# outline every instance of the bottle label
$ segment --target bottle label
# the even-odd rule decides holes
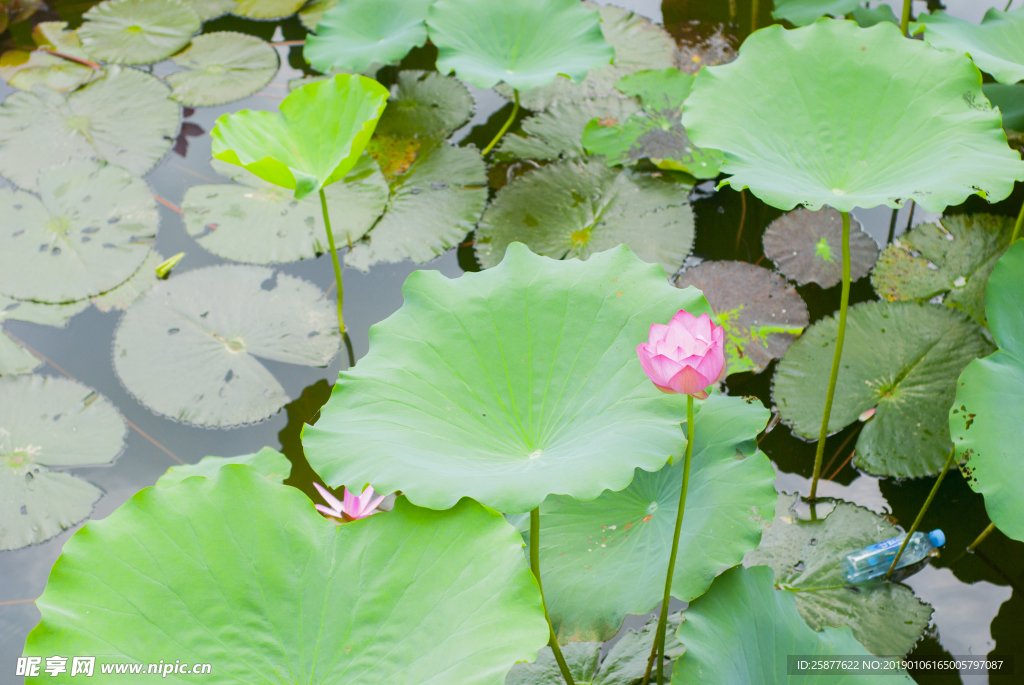
[[[902,536],[898,536],[875,544],[864,548],[864,551],[870,552],[881,551],[899,547],[902,542]]]

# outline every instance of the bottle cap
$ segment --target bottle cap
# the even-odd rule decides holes
[[[942,547],[945,543],[945,535],[941,529],[936,529],[927,534],[929,538],[934,547]]]

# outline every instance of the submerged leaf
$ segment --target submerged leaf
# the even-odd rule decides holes
[[[827,206],[815,211],[800,207],[785,214],[771,223],[763,234],[763,245],[765,254],[785,276],[803,285],[813,282],[824,288],[831,288],[842,281],[843,258],[842,253],[842,216],[837,210]],[[851,282],[867,276],[878,258],[879,249],[873,238],[864,231],[858,221],[851,216],[849,243],[851,267]]]
[[[225,104],[248,96],[260,90],[272,80],[277,71],[279,62],[276,50],[260,38],[239,33],[226,31],[206,34],[196,37],[188,48],[173,57],[173,62],[186,70],[172,73],[166,78],[172,89],[172,98],[187,106],[195,107]]]
[[[860,0],[773,0],[774,6],[772,17],[778,20],[786,20],[796,26],[806,26],[826,15],[841,17],[856,10],[860,5]]]
[[[273,482],[281,484],[290,475],[292,464],[284,454],[269,447],[265,447],[255,453],[232,457],[207,456],[194,464],[171,466],[156,482],[154,487],[163,488],[172,487],[188,478],[197,477],[214,478],[223,466],[231,464],[241,464],[252,468],[255,472]]]
[[[344,0],[324,12],[315,27],[315,34],[307,37],[302,56],[318,71],[327,73],[334,69],[362,73],[372,68],[399,62],[413,47],[422,47],[427,39],[426,21],[428,12],[434,0]]]
[[[553,160],[563,157],[578,158],[586,155],[581,139],[588,122],[594,119],[610,124],[625,120],[641,108],[632,100],[610,97],[576,103],[555,104],[549,109],[532,116],[522,122],[521,130],[524,135],[508,134],[503,137],[496,151],[498,159],[505,161],[517,159]]]
[[[387,106],[381,118],[376,131],[378,135],[425,138],[435,136],[444,138],[467,122],[472,114],[474,101],[466,86],[453,77],[420,70],[405,70],[398,73],[397,81],[391,88]]]
[[[85,50],[92,58],[103,62],[129,64],[149,64],[169,57],[188,44],[192,36],[201,29],[201,22],[195,11],[180,0],[106,0],[90,8],[83,16],[84,21],[77,33]]]
[[[924,40],[935,47],[951,49],[959,53],[967,53],[980,69],[990,74],[1000,83],[1013,84],[1024,79],[1024,8],[1004,12],[991,7],[984,16],[980,25],[954,17],[941,11],[920,15],[911,28],[911,34],[923,33]]]

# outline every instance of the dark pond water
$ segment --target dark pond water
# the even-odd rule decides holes
[[[119,315],[91,309],[73,318],[65,330],[11,321],[2,327],[50,361],[39,373],[71,376],[107,396],[132,424],[125,450],[111,467],[73,469],[73,473],[104,490],[92,518],[103,518],[141,488],[151,485],[171,465],[198,461],[202,456],[252,453],[265,445],[282,449],[295,465],[289,483],[313,495],[313,475],[302,454],[298,433],[304,421],[311,421],[327,397],[343,361],[339,357],[326,369],[267,363],[294,401],[270,420],[253,426],[228,430],[193,428],[153,414],[124,391],[111,365],[111,343]],[[945,554],[907,581],[919,597],[935,607],[932,626],[915,651],[916,655],[1015,653],[1021,670],[1024,662],[1024,545],[995,532],[972,554],[953,564],[955,554]],[[256,95],[229,105],[188,111],[176,149],[146,178],[156,194],[173,206],[179,205],[188,186],[220,180],[210,168],[210,130],[219,114],[246,108],[273,110],[287,92],[287,81],[302,74],[301,48],[280,48],[283,66],[273,82]],[[41,545],[0,553],[0,683],[13,682],[14,662],[40,614],[31,601],[43,591],[50,568],[76,527]],[[761,248],[762,229],[780,213],[747,194],[745,206],[739,194],[728,188],[714,194],[712,182],[696,188],[697,240],[694,256],[710,259],[737,259],[765,264]],[[346,316],[357,358],[367,351],[367,329],[401,306],[401,284],[415,268],[437,269],[451,278],[475,266],[471,251],[451,252],[422,267],[409,263],[376,266],[367,274],[345,270]],[[935,480],[930,478],[902,482],[863,475],[845,462],[853,444],[845,442],[852,428],[828,439],[826,461],[836,456],[819,491],[894,517],[902,527],[909,527]],[[923,524],[924,530],[940,527],[946,532],[949,550],[962,549],[989,524],[981,497],[971,491],[957,472],[949,474]],[[797,439],[780,424],[760,444],[776,465],[778,490],[807,492],[815,446]],[[665,23],[678,37],[692,20],[728,21],[731,0],[620,0],[616,3]],[[156,248],[163,256],[186,252],[177,273],[224,261],[201,248],[187,233],[178,213],[163,205]],[[483,146],[508,116],[507,103],[493,92],[471,89],[476,99],[476,115],[454,138]],[[260,23],[228,18],[206,23],[205,31],[232,29],[278,40],[302,39],[305,31],[294,18],[282,23]],[[281,271],[312,281],[326,291],[334,282],[329,257],[279,266]],[[799,288],[814,321],[838,309],[839,286],[825,291],[815,285]],[[741,374],[729,378],[730,394],[756,395],[768,403],[773,366],[759,375]],[[879,244],[885,245],[890,226],[889,208],[853,212]],[[993,207],[975,199],[951,212],[978,211],[1015,215],[1024,199],[1024,187],[1019,186],[1012,197]],[[963,0],[945,3],[951,13],[976,22],[994,2]],[[914,674],[919,683],[987,682],[986,676]],[[412,53],[404,65],[428,69],[433,57],[427,49]],[[853,303],[875,297],[866,278],[853,286]],[[739,23],[749,27],[751,0],[735,0]],[[896,236],[907,229],[909,209],[896,216]],[[66,3],[63,11],[79,15],[89,4]],[[919,210],[913,215],[913,225],[937,218]],[[760,25],[767,23],[772,2],[763,0]],[[914,2],[915,12],[942,6],[935,2]],[[12,91],[0,82],[0,100]],[[1022,675],[998,682],[1024,682]]]

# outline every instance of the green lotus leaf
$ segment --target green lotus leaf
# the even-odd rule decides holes
[[[72,161],[94,159],[123,167],[140,176],[150,170],[170,148],[179,131],[180,107],[169,98],[169,89],[156,78],[136,69],[109,67],[105,76],[65,96],[45,89],[10,94],[0,107],[0,174],[22,188],[38,193],[37,181],[41,171]]]
[[[115,310],[125,310],[139,298],[144,292],[157,283],[159,279],[156,273],[156,268],[164,261],[164,257],[155,250],[151,250],[142,264],[135,273],[124,282],[113,289],[101,295],[93,297],[82,303],[87,305],[91,302],[100,312],[107,312]]]
[[[280,105],[280,113],[248,110],[222,115],[211,133],[213,157],[243,167],[266,181],[294,191],[297,200],[343,178],[354,167],[367,143],[384,108],[389,93],[383,86],[365,77],[341,74],[329,79],[311,83],[292,92]]]
[[[278,381],[256,358],[309,366],[326,366],[340,348],[335,307],[314,284],[262,267],[224,265],[192,271],[157,284],[130,307],[122,317],[114,338],[114,369],[127,390],[152,411],[186,423],[205,426],[231,426],[261,421],[276,412],[290,400]]]
[[[440,73],[455,72],[460,79],[480,88],[490,88],[501,82],[522,91],[550,84],[560,73],[576,82],[582,81],[590,69],[611,63],[616,50],[603,39],[598,12],[581,7],[577,0],[519,0],[513,3],[482,3],[475,0],[436,0],[430,6],[427,20],[431,42],[438,47],[437,68]]]
[[[38,50],[30,51],[15,49],[3,53],[0,57],[0,77],[10,85],[30,92],[36,84],[41,84],[52,90],[63,92],[72,90],[101,73],[80,63]],[[41,22],[33,28],[32,39],[40,48],[58,51],[65,55],[85,59],[87,56],[75,31],[66,30],[67,22]]]
[[[242,464],[252,468],[255,472],[273,482],[281,484],[290,475],[292,466],[287,457],[280,452],[269,447],[265,447],[255,453],[233,457],[206,456],[197,463],[171,467],[155,482],[155,487],[162,488],[173,487],[187,478],[198,476],[206,478],[214,478],[222,467],[231,464]]]
[[[191,37],[201,29],[201,22],[195,11],[180,0],[107,0],[90,8],[83,16],[84,22],[78,30],[78,35],[85,50],[92,58],[103,62],[129,64],[147,64],[163,60],[189,44]]]
[[[1002,115],[1002,122],[1005,129],[1020,131],[1024,129],[1024,84],[1007,85],[994,83],[983,84],[983,92],[993,105],[998,107]]]
[[[290,191],[262,180],[240,167],[214,160],[213,167],[220,173],[234,177],[236,183],[192,186],[186,191],[181,207],[186,230],[208,251],[230,260],[258,264],[280,263],[312,258],[327,251],[319,196],[307,196],[297,201]],[[389,196],[388,186],[375,161],[365,153],[344,179],[325,188],[334,236],[339,246],[359,240],[374,224],[385,208]]]
[[[971,361],[992,351],[981,327],[965,315],[942,306],[909,302],[868,302],[849,308],[842,365],[840,364],[828,430],[831,434],[854,422],[866,410],[876,408],[876,413],[862,428],[856,442],[854,465],[872,474],[902,477],[920,477],[939,473],[952,447],[946,415],[956,392],[956,378]],[[818,436],[838,326],[836,316],[829,316],[813,324],[789,349],[776,368],[772,394],[782,420],[798,434],[810,439]]]
[[[298,17],[303,26],[310,32],[315,32],[317,26],[326,12],[338,5],[338,0],[312,0],[303,5],[298,13]]]
[[[992,270],[986,291],[986,311],[990,329],[1000,350],[989,356],[971,362],[960,376],[956,388],[956,396],[949,413],[949,429],[961,461],[961,468],[973,490],[984,495],[986,509],[992,522],[1009,537],[1024,541],[1024,502],[1020,495],[1024,482],[1024,469],[1020,456],[1020,438],[1024,425],[1024,322],[1020,302],[1024,269],[1024,241],[1018,241],[1008,249]]]
[[[991,109],[981,90],[981,78],[967,57],[903,38],[898,28],[886,21],[865,30],[846,20],[820,20],[805,28],[787,31],[777,24],[754,33],[743,43],[736,62],[700,70],[683,110],[683,124],[695,145],[724,151],[723,172],[731,176],[723,182],[738,189],[747,187],[767,204],[787,210],[799,204],[818,210],[824,203],[840,211],[884,205],[895,208],[910,198],[930,212],[940,212],[975,193],[994,203],[1011,193],[1014,179],[1024,180],[1024,161],[1006,143],[997,112]]]
[[[857,6],[852,11],[853,17],[860,27],[867,28],[882,22],[888,22],[898,26],[900,25],[900,19],[897,18],[891,6],[880,2],[876,7],[870,8],[863,6]]]
[[[154,662],[170,653],[184,662],[213,664],[210,681],[256,683],[271,677],[281,682],[412,683],[455,683],[500,685],[514,662],[531,659],[548,638],[538,586],[526,564],[519,536],[499,515],[467,499],[446,513],[420,509],[399,498],[392,512],[341,525],[325,520],[299,490],[271,482],[246,465],[226,465],[213,477],[188,479],[171,488],[145,488],[103,521],[94,521],[66,543],[38,605],[43,618],[27,639],[25,654],[77,653],[97,655],[99,661]],[[201,680],[191,674],[169,674],[168,684]],[[64,673],[53,682],[76,682]]]
[[[345,255],[345,264],[363,271],[378,263],[393,263],[409,259],[418,263],[427,262],[460,243],[476,225],[487,201],[486,167],[477,150],[471,147],[457,147],[435,138],[421,142],[411,139],[411,148],[399,147],[404,150],[412,149],[413,160],[400,162],[401,173],[389,180],[390,196],[383,214],[364,239]]]
[[[660,264],[669,273],[675,272],[690,252],[694,238],[694,215],[688,201],[688,186],[626,169],[610,169],[602,161],[567,159],[527,173],[501,189],[480,220],[475,239],[475,254],[483,268],[490,268],[501,262],[509,245],[520,241],[538,254],[558,259],[585,258],[623,243],[644,261]]]
[[[823,16],[828,15],[836,17],[840,17],[855,11],[860,5],[860,0],[773,0],[774,6],[772,17],[778,20],[785,20],[798,27],[811,24]]]
[[[872,283],[879,295],[886,300],[928,300],[941,294],[945,305],[963,311],[980,323],[985,324],[985,287],[992,269],[1009,244],[1015,222],[1012,217],[977,214],[943,217],[939,223],[920,224],[902,236],[884,250],[872,275]]]
[[[578,103],[557,104],[524,120],[521,126],[522,135],[506,133],[496,151],[498,159],[505,161],[520,159],[555,160],[564,157],[578,158],[586,155],[581,139],[587,124],[594,119],[608,123],[626,120],[641,108],[631,99],[605,97]]]
[[[296,13],[305,4],[305,0],[236,0],[234,8],[230,11],[232,15],[259,20],[283,19]]]
[[[735,261],[707,261],[683,271],[675,280],[677,287],[694,286],[704,293],[726,335],[726,367],[729,375],[747,371],[760,372],[773,360],[783,356],[791,343],[800,335],[809,322],[808,310],[800,295],[784,278],[762,267]]]
[[[76,382],[58,377],[30,376],[5,377],[0,378],[0,551],[16,549],[45,541],[89,517],[102,492],[92,484],[66,473],[52,471],[48,468],[108,464],[123,450],[127,427],[112,404],[94,391]]]
[[[662,599],[678,506],[684,466],[681,459],[652,474],[638,468],[627,489],[603,493],[593,501],[581,501],[562,495],[550,494],[541,506],[540,562],[546,604],[559,641],[606,640],[616,635],[626,614],[650,612]],[[705,592],[720,569],[740,563],[744,554],[757,546],[775,507],[774,470],[766,455],[756,449],[756,439],[771,415],[758,400],[712,395],[700,404],[695,420],[694,450],[686,505],[671,595],[687,602]]]
[[[30,373],[42,365],[43,361],[39,359],[0,329],[0,376],[17,375]]]
[[[806,624],[799,614],[793,593],[775,589],[772,569],[762,566],[749,568],[738,567],[721,573],[707,593],[693,602],[683,614],[684,619],[677,632],[678,638],[686,647],[686,653],[674,664],[673,683],[748,683],[752,685],[772,685],[798,682],[804,685],[873,685],[878,683],[913,682],[901,668],[890,675],[868,674],[844,674],[831,671],[797,677],[787,675],[787,657],[800,654],[822,659],[832,657],[846,658],[857,657],[874,658],[854,637],[848,627],[836,628],[828,627],[816,632]]]
[[[172,98],[187,106],[195,107],[225,104],[249,96],[266,86],[273,78],[277,71],[279,62],[276,50],[260,38],[239,33],[226,31],[206,34],[196,37],[188,48],[173,57],[173,62],[186,70],[172,73],[166,78],[172,89]]]
[[[709,312],[706,300],[693,290],[680,291],[669,284],[661,267],[643,263],[623,245],[585,260],[558,261],[534,255],[522,244],[513,244],[499,267],[449,280],[436,271],[416,271],[405,281],[403,307],[370,330],[370,352],[352,369],[342,373],[316,425],[303,428],[303,447],[310,464],[331,488],[343,485],[359,492],[367,482],[380,492],[401,491],[420,506],[448,508],[465,495],[503,512],[520,513],[534,509],[552,492],[586,500],[628,486],[635,469],[656,470],[683,451],[685,441],[679,423],[686,400],[657,390],[642,371],[635,350],[653,322],[667,321],[676,311]]]
[[[694,77],[675,68],[663,70],[645,70],[623,77],[616,85],[617,89],[627,95],[638,98],[643,108],[643,114],[637,114],[620,123],[605,122],[599,119],[589,122],[582,134],[582,145],[589,153],[605,155],[608,165],[632,165],[646,158],[660,168],[687,172],[698,178],[715,178],[723,158],[718,151],[700,149],[693,145],[680,122],[680,112],[686,98],[689,94]]]
[[[325,73],[333,69],[365,72],[372,67],[398,63],[413,47],[422,47],[427,41],[426,19],[433,0],[345,0],[325,12],[316,25],[315,34],[309,36],[303,49],[303,56],[316,70]]]
[[[935,47],[950,49],[960,53],[967,53],[980,69],[990,74],[1000,83],[1011,84],[1024,80],[1024,8],[1006,12],[991,7],[985,14],[980,25],[951,16],[941,11],[921,15],[911,28],[911,33],[923,33],[924,40]]]
[[[197,15],[202,23],[233,11],[238,4],[237,0],[181,0],[184,4],[192,9]]]
[[[899,535],[903,532],[882,517],[862,507],[839,501],[824,519],[803,521],[794,511],[800,496],[781,493],[775,511],[775,520],[765,532],[758,548],[747,553],[743,563],[748,566],[767,565],[775,572],[775,585],[794,594],[798,611],[811,628],[850,626],[855,638],[869,651],[877,655],[904,655],[910,652],[929,624],[932,608],[917,598],[909,587],[896,583],[872,581],[852,586],[846,580],[840,565],[843,556],[850,552]]]
[[[406,70],[399,72],[396,83],[392,86],[388,104],[376,129],[377,135],[431,137],[436,136],[444,138],[467,122],[472,115],[474,104],[473,98],[464,84],[452,77],[420,70]]]
[[[763,234],[763,245],[765,254],[785,276],[803,285],[813,282],[824,288],[830,288],[840,283],[842,276],[842,218],[839,212],[829,207],[813,211],[801,207],[785,214],[771,223]],[[879,249],[874,239],[863,230],[859,222],[851,216],[849,243],[851,259],[851,282],[867,276],[878,259]]]
[[[54,168],[40,175],[38,196],[8,187],[0,188],[0,215],[4,216],[5,230],[0,233],[0,292],[15,298],[55,303],[77,301],[109,291],[125,281],[140,267],[150,250],[159,224],[156,203],[147,184],[126,170],[113,166],[98,167],[89,161]]]

